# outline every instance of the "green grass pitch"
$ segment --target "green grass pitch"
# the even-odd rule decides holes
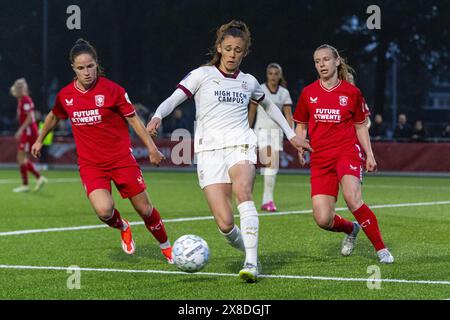
[[[44,172],[51,182],[39,193],[15,194],[11,190],[20,183],[18,170],[1,170],[0,175],[0,244],[0,299],[287,299],[450,299],[450,179],[442,178],[383,177],[369,176],[364,179],[363,193],[365,202],[370,206],[386,205],[375,210],[384,239],[396,259],[394,265],[380,265],[370,243],[362,232],[359,237],[353,254],[347,258],[340,255],[340,246],[344,235],[323,231],[316,226],[310,213],[303,212],[311,208],[309,192],[309,176],[288,174],[278,176],[276,188],[276,204],[281,212],[299,211],[304,213],[265,215],[260,217],[260,233],[259,252],[264,274],[256,284],[245,284],[236,277],[243,263],[243,255],[226,244],[212,219],[177,221],[170,220],[178,218],[212,217],[198,185],[196,174],[152,171],[144,174],[151,199],[162,215],[172,243],[183,234],[196,234],[204,238],[209,244],[212,255],[208,264],[199,274],[178,274],[176,267],[165,262],[155,241],[142,224],[134,225],[133,232],[137,247],[136,253],[130,257],[121,252],[119,231],[106,228],[23,234],[4,234],[11,231],[101,225],[91,209],[76,171],[54,171]],[[80,289],[68,289],[72,272],[62,269],[21,269],[17,266],[93,268],[80,271]],[[123,216],[131,222],[141,221],[127,200],[123,200],[113,187],[116,204]],[[367,280],[374,276],[367,269],[379,266],[382,282],[378,289],[369,289]],[[255,186],[255,202],[259,208],[262,194],[262,178],[258,175]],[[341,211],[340,215],[353,220],[350,211]],[[346,207],[341,197],[336,207]],[[152,269],[152,272],[135,272]],[[391,204],[403,204],[397,208]],[[30,178],[32,187],[35,179]]]

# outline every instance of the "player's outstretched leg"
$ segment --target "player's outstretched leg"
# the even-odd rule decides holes
[[[242,231],[243,241],[245,246],[246,256],[244,267],[239,273],[240,278],[247,282],[252,283],[257,281],[258,273],[258,259],[257,255],[258,245],[259,221],[257,212],[253,201],[247,201],[241,203],[238,207]]]
[[[162,253],[166,257],[168,264],[173,264],[172,252],[172,248],[166,232],[165,227],[160,215],[159,211],[154,207],[148,210],[147,214],[142,217],[144,221],[146,227],[158,242]]]
[[[389,264],[394,262],[394,259],[392,255],[386,247],[382,238],[377,219],[374,214],[366,204],[363,204],[360,208],[352,212],[359,224],[366,235],[371,242],[377,252],[378,257],[380,262],[383,263]]]
[[[152,206],[148,193],[144,190],[136,195],[129,198],[132,204],[136,211],[141,217],[144,221],[145,225],[148,230],[159,243],[160,248],[162,253],[166,259],[169,264],[173,264],[172,252],[172,248],[169,240],[167,234],[164,224],[162,220],[159,212],[156,208]]]

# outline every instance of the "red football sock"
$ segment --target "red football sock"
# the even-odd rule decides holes
[[[22,180],[22,184],[24,185],[28,185],[28,181],[27,166],[26,164],[22,164],[21,166],[20,164],[20,171]]]
[[[29,170],[37,179],[40,178],[40,174],[36,169],[34,165],[31,161],[27,161],[26,164],[28,172]]]
[[[122,230],[124,225],[120,214],[118,210],[114,208],[112,216],[107,220],[99,219],[101,220],[110,227]]]
[[[150,215],[144,218],[143,219],[145,223],[146,227],[152,234],[161,244],[167,242],[168,239],[166,231],[163,223],[159,213],[157,209],[155,208],[154,207]]]
[[[360,208],[353,212],[353,214],[365,233],[368,238],[371,242],[377,251],[385,248],[385,245],[382,239],[381,233],[378,224],[377,218],[367,205],[363,204]]]
[[[330,231],[337,232],[344,232],[347,234],[351,234],[353,230],[354,226],[352,222],[343,218],[340,216],[336,214],[335,214],[334,218],[334,222],[333,226],[330,230]]]

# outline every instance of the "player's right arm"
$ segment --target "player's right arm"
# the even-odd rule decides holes
[[[177,86],[177,88],[170,97],[165,100],[157,109],[154,115],[150,121],[147,125],[147,131],[153,136],[157,136],[157,129],[160,127],[162,119],[172,113],[175,108],[189,98],[192,98],[199,88],[204,78],[204,70],[200,67],[192,71],[185,76]]]
[[[255,122],[257,110],[258,104],[252,100],[251,100],[249,105],[248,118],[249,123],[249,127],[252,128]]]
[[[161,124],[162,119],[172,113],[175,108],[189,98],[188,97],[187,94],[182,90],[178,88],[174,91],[172,95],[163,102],[160,105],[157,109],[154,115],[148,124],[146,128],[149,133],[153,136],[157,136],[157,131]]]
[[[42,148],[43,142],[45,138],[48,134],[50,132],[57,126],[60,120],[53,112],[54,111],[50,111],[47,116],[38,138],[32,147],[31,152],[32,155],[37,158],[40,157],[40,152]]]

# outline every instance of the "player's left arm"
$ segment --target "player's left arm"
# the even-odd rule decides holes
[[[143,123],[139,117],[135,113],[134,115],[126,118],[129,124],[133,129],[147,148],[149,153],[149,157],[150,163],[159,166],[160,162],[165,159],[164,155],[158,150],[154,142],[150,136],[147,132],[145,127]]]
[[[281,127],[286,136],[293,146],[300,150],[302,148],[312,151],[314,151],[309,144],[308,140],[300,137],[295,133],[293,129],[289,124],[284,116],[280,110],[271,100],[267,98],[262,98],[264,99],[258,103],[264,108],[266,112],[273,121]]]
[[[362,123],[354,123],[358,140],[362,147],[365,152],[367,158],[366,161],[366,171],[369,172],[373,172],[377,170],[377,164],[372,150],[369,133],[368,124],[368,116],[365,121]]]
[[[31,111],[27,113],[27,117],[24,122],[18,129],[15,134],[15,138],[18,139],[20,139],[20,137],[25,129],[32,123],[34,116],[34,111]]]

